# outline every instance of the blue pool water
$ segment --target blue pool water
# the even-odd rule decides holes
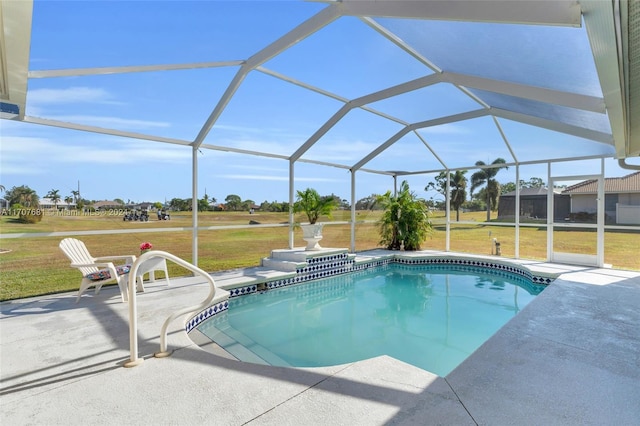
[[[370,270],[267,291],[231,299],[227,311],[200,325],[199,330],[240,360],[284,366],[306,367],[336,365],[365,359],[385,354],[444,377],[531,301],[544,287],[511,273],[490,271],[485,268],[449,266],[409,266],[392,264]]]

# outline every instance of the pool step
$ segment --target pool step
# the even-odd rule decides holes
[[[307,262],[294,262],[290,261],[280,260],[269,258],[262,258],[262,266],[266,268],[272,269],[285,272],[294,272],[298,269],[305,266]]]
[[[295,248],[293,249],[280,249],[272,250],[271,253],[270,259],[294,262],[307,262],[311,259],[324,258],[328,256],[337,255],[348,253],[348,249],[344,248],[324,248],[317,250],[312,250],[308,251],[303,248]]]
[[[270,258],[263,258],[261,263],[262,267],[287,272],[295,272],[299,274],[305,274],[313,271],[326,270],[343,269],[353,263],[356,255],[348,253],[348,249],[337,249],[331,248],[309,251],[302,248],[286,249],[272,250]]]

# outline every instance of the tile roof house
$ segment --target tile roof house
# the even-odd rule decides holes
[[[544,187],[534,187],[530,188],[521,188],[520,193],[520,217],[524,219],[546,219],[547,215],[547,194],[548,188]],[[498,219],[514,219],[515,199],[516,191],[500,194],[498,209]],[[554,220],[561,221],[568,216],[570,209],[569,197],[562,194],[560,189],[554,189]]]
[[[623,224],[640,225],[640,171],[621,177],[604,179],[605,205],[605,213],[608,223]],[[571,213],[576,213],[581,212],[592,213],[596,212],[597,180],[587,180],[568,187],[562,193],[571,197]]]
[[[640,225],[640,171],[621,177],[604,179],[605,203],[606,224],[635,225]],[[560,222],[573,215],[580,213],[592,214],[596,212],[597,200],[597,180],[587,180],[560,190],[554,189],[554,220]],[[543,219],[547,217],[547,187],[537,187],[535,188],[522,188],[520,192],[520,218],[526,218]],[[514,217],[515,201],[515,191],[500,195],[498,218],[505,219]]]

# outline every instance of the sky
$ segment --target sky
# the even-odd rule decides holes
[[[195,63],[245,60],[322,9],[323,3],[288,1],[132,1],[34,1],[30,70]],[[191,147],[5,120],[0,120],[0,182],[6,189],[27,184],[42,197],[55,188],[64,198],[79,187],[83,198],[92,200],[157,201],[191,197],[193,152]],[[26,115],[192,142],[236,73],[237,65],[183,70],[29,79]],[[419,22],[381,19],[377,22],[395,31],[423,55],[446,70],[571,91],[594,96],[601,96],[583,29],[547,28],[534,34],[531,27],[450,22]],[[347,101],[398,84],[429,75],[431,71],[357,18],[344,17],[264,63],[264,69],[321,89]],[[407,135],[363,167],[372,169],[417,171],[465,167],[479,160],[490,163],[498,157],[525,162],[576,154],[589,155],[613,154],[610,146],[508,120],[481,118],[429,127]],[[342,101],[278,79],[266,72],[249,72],[205,139],[204,144],[289,157],[343,105]],[[222,201],[231,193],[256,202],[289,200],[289,162],[284,159],[224,152],[202,147],[196,152],[199,195]],[[403,128],[402,124],[366,110],[354,109],[335,125],[301,158],[352,166]],[[410,124],[480,108],[477,103],[450,85],[440,83],[367,106]],[[323,195],[334,194],[351,202],[351,175],[347,169],[299,162],[294,165],[294,190],[314,187]],[[569,123],[589,122],[595,130],[609,130],[603,117],[528,104],[493,95],[496,105],[535,109],[544,116],[563,115]],[[355,200],[393,189],[393,179],[385,175],[357,172]],[[599,159],[576,163],[554,163],[553,175],[581,175],[599,172]],[[435,173],[404,177],[418,197],[438,199],[439,194],[423,190]],[[521,166],[520,179],[547,178],[547,165]],[[612,159],[605,160],[605,176],[616,177],[631,174]],[[498,173],[499,182],[515,182],[515,166]],[[572,69],[580,70],[581,81],[574,80]],[[500,130],[506,135],[512,150],[506,146]]]

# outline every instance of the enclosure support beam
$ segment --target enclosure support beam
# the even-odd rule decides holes
[[[289,249],[294,249],[294,216],[293,212],[294,196],[294,164],[295,162],[291,160],[289,163]]]
[[[597,246],[596,250],[597,264],[598,267],[604,267],[604,237],[605,213],[605,190],[604,186],[605,164],[604,159],[601,159],[601,163],[600,178],[598,179],[597,196]]]
[[[514,217],[515,223],[515,258],[519,260],[519,246],[520,224],[520,185],[519,164],[516,164],[516,175],[515,179],[516,189]],[[552,192],[552,187],[548,189]]]
[[[197,156],[198,152],[198,148],[192,146],[192,264],[197,267],[198,263],[198,191],[197,185],[198,181],[198,160]]]
[[[356,208],[356,184],[355,171],[351,169],[351,211],[350,218],[351,216],[350,237],[350,252],[354,254],[356,249],[355,246],[355,230]]]
[[[445,201],[446,210],[445,208],[446,216],[446,240],[445,251],[448,252],[450,251],[450,192],[450,171],[446,169],[447,176],[446,185],[445,197]]]

